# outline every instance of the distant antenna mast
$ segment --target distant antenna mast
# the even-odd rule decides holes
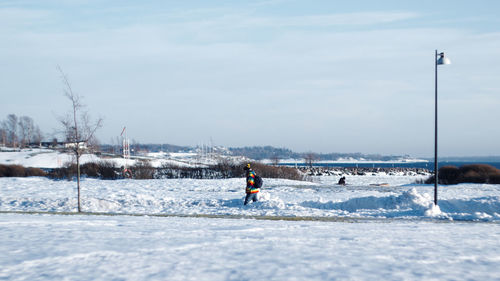
[[[131,177],[131,173],[129,169],[128,168],[128,161],[130,158],[130,151],[129,140],[127,136],[126,127],[124,127],[122,131],[121,136],[123,140],[122,142],[123,144],[123,157],[125,160],[124,168],[123,172],[125,177]]]
[[[209,158],[212,159],[214,158],[214,149],[213,140],[211,136],[210,139],[210,143],[209,154]]]

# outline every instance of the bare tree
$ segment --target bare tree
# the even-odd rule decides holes
[[[14,114],[9,114],[7,117],[6,126],[8,143],[13,147],[17,147],[18,136],[17,133],[18,117]]]
[[[280,162],[280,160],[279,156],[275,155],[273,155],[271,159],[272,160],[272,164],[275,166],[278,166]]]
[[[7,126],[5,121],[2,121],[0,124],[0,135],[2,143],[2,147],[3,145],[5,148],[7,141],[7,130],[6,128]]]
[[[52,147],[57,147],[58,145],[58,139],[56,138],[52,138],[52,145],[51,143]]]
[[[27,131],[27,127],[26,120],[23,120],[23,117],[21,117],[18,122],[20,142],[20,147],[23,148],[26,142]]]
[[[19,124],[18,122],[19,127],[19,131],[21,139],[20,142],[20,146],[23,147],[27,146],[32,140],[32,137],[35,129],[34,122],[32,118],[27,116],[21,116],[19,119]]]
[[[306,165],[308,165],[311,169],[313,165],[313,164],[317,159],[317,155],[311,152],[307,153],[306,153],[304,157],[305,159]]]
[[[34,121],[31,117],[27,117],[25,116],[27,124],[27,139],[28,143],[34,142],[33,141],[34,137],[36,128]]]
[[[130,151],[131,153],[131,155],[136,155],[136,153],[138,153],[141,149],[140,144],[134,139],[132,139],[132,143]]]
[[[34,132],[34,137],[33,141],[37,143],[41,146],[41,143],[43,138],[43,134],[39,127],[40,126],[36,126]]]
[[[65,116],[58,118],[62,126],[64,135],[69,148],[75,157],[77,169],[78,210],[78,212],[81,212],[80,167],[80,158],[84,152],[88,149],[88,144],[94,140],[96,130],[102,127],[103,118],[99,118],[96,122],[91,122],[88,112],[84,110],[85,107],[81,100],[81,96],[74,92],[69,81],[67,76],[58,65],[58,69],[60,73],[64,88],[64,95],[71,103],[71,111]]]

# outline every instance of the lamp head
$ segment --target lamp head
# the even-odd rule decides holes
[[[446,57],[445,56],[444,52],[442,52],[438,54],[437,63],[436,61],[437,65],[446,65],[451,64],[451,61]]]

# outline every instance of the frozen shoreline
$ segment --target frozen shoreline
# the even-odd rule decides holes
[[[316,167],[310,168],[302,167],[298,169],[309,176],[348,176],[346,175],[355,176],[361,176],[365,175],[376,176],[429,176],[433,174],[430,170],[421,168],[405,167],[375,167],[371,168],[365,167]]]

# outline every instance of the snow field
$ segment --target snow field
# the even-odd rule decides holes
[[[433,206],[433,186],[413,184],[420,176],[380,176],[347,176],[348,186],[337,186],[337,177],[318,177],[312,183],[275,179],[265,179],[259,202],[243,206],[245,179],[204,180],[182,179],[156,180],[118,180],[112,181],[85,179],[81,182],[83,211],[110,213],[194,215],[194,217],[182,217],[22,214],[5,213],[11,211],[76,212],[76,183],[71,181],[56,181],[45,178],[0,178],[0,252],[0,280],[500,280],[500,193],[497,185],[468,184],[439,187],[439,206]],[[275,216],[277,220],[202,218],[195,215],[240,216]],[[278,220],[284,218],[307,217],[332,218],[336,221]],[[359,218],[343,221],[338,217]],[[384,183],[389,186],[371,186]]]
[[[42,148],[34,148],[30,149],[23,149],[19,151],[4,151],[0,152],[0,164],[12,164],[21,165],[25,167],[50,168],[59,168],[69,163],[75,163],[74,155],[69,153],[65,153],[50,149]],[[150,157],[143,157],[148,160],[153,167],[159,167],[165,164],[175,165],[180,167],[193,166],[188,163],[194,158],[192,154],[173,153],[172,156],[175,158],[170,159],[154,157],[157,156],[161,156],[159,154],[153,155]],[[133,159],[126,160],[122,158],[118,157],[111,158],[107,157],[101,157],[94,154],[83,154],[80,159],[81,164],[104,161],[112,162],[116,167],[120,167],[126,165],[130,166],[134,165],[138,162]]]
[[[336,177],[323,177],[314,182],[304,182],[276,179],[265,179],[265,185],[260,194],[260,201],[243,207],[245,179],[204,180],[184,179],[152,180],[119,180],[111,181],[91,179],[84,179],[81,184],[83,212],[94,212],[140,214],[222,215],[312,217],[408,218],[412,219],[433,218],[449,220],[457,220],[500,221],[500,187],[494,185],[472,184],[439,187],[439,207],[433,207],[433,186],[411,184],[420,177],[396,176],[348,176],[348,186],[335,185]],[[58,181],[35,178],[0,178],[0,211],[29,211],[72,212],[76,211],[76,183],[69,181]],[[382,182],[390,185],[382,187],[369,185]]]
[[[12,214],[1,214],[0,219],[0,248],[4,254],[0,256],[0,279],[5,280],[500,280],[500,262],[499,249],[500,225],[485,223],[433,223],[418,221],[365,222],[361,223],[294,221],[267,221],[243,219],[220,219],[164,217],[28,215]]]

